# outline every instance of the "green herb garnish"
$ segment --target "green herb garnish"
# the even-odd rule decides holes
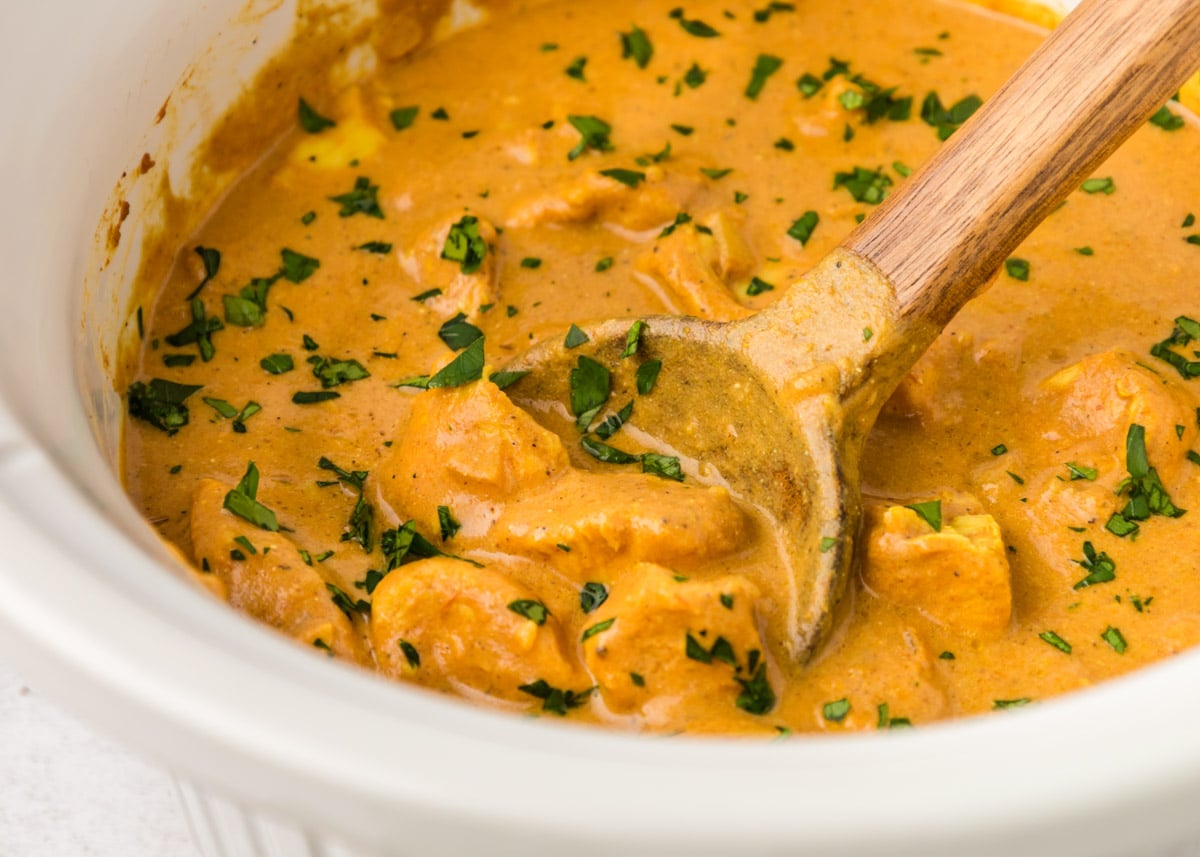
[[[407,129],[412,126],[419,113],[419,107],[414,105],[396,109],[390,112],[389,117],[395,130],[399,131]]]
[[[328,198],[340,205],[339,216],[344,218],[359,214],[380,219],[385,217],[377,201],[378,186],[370,184],[370,179],[366,177],[358,177],[351,191]]]
[[[244,475],[235,488],[226,494],[223,505],[225,509],[264,530],[276,532],[280,529],[274,512],[256,500],[259,483],[259,472],[254,462],[250,461]]]
[[[189,411],[184,403],[187,398],[202,388],[201,385],[186,385],[160,379],[153,379],[147,383],[133,382],[128,389],[127,394],[129,412],[131,416],[145,421],[172,436],[189,421]]]
[[[754,101],[761,92],[770,76],[777,72],[783,66],[783,58],[767,54],[759,54],[751,73],[751,78],[744,92],[745,96]]]
[[[479,270],[488,252],[487,244],[480,234],[477,217],[466,215],[450,226],[440,258],[459,263],[462,274],[472,274]]]
[[[581,134],[581,140],[568,154],[568,160],[574,160],[589,150],[601,152],[611,151],[613,147],[609,137],[612,129],[608,123],[594,116],[574,115],[568,115],[568,121]]]
[[[1038,635],[1041,640],[1065,654],[1071,654],[1072,650],[1072,646],[1060,636],[1056,632],[1048,630]]]
[[[646,33],[634,24],[630,33],[619,33],[622,47],[622,58],[632,58],[640,68],[646,68],[653,54],[653,47]]]
[[[332,127],[336,127],[336,122],[320,114],[308,104],[304,98],[300,98],[298,105],[298,118],[301,129],[310,134],[315,134]]]
[[[934,500],[925,502],[908,505],[905,507],[912,510],[936,532],[940,532],[942,528],[942,512],[940,500]]]
[[[598,608],[607,600],[609,593],[607,588],[604,584],[597,582],[586,582],[580,593],[580,605],[582,610],[585,614],[593,612]]]
[[[811,237],[815,229],[819,223],[819,216],[816,211],[810,210],[804,213],[800,218],[794,221],[787,232],[788,236],[800,242],[803,247]]]
[[[540,626],[545,624],[550,612],[542,602],[531,599],[520,599],[507,604],[509,610],[531,621]]]

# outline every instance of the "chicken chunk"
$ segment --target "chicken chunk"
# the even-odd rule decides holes
[[[713,557],[732,552],[744,543],[750,527],[747,518],[724,487],[679,484],[641,473],[599,474],[573,470],[526,493],[507,506],[497,520],[495,539],[501,548],[525,555],[558,556],[561,565],[581,564],[585,567],[611,563],[615,559],[669,563],[697,557]],[[570,553],[564,555],[559,545],[570,547]]]
[[[699,729],[708,717],[716,721],[740,707],[753,714],[767,713],[775,703],[756,615],[758,588],[744,576],[730,576],[699,582],[677,577],[668,569],[647,563],[637,565],[615,582],[605,603],[598,610],[582,644],[585,662],[599,688],[604,703],[613,713],[638,715],[650,729],[689,719]]]
[[[481,568],[450,558],[432,558],[404,566],[385,577],[374,592],[370,634],[380,670],[389,676],[411,680],[437,689],[479,693],[503,700],[533,704],[539,699],[529,691],[540,681],[573,696],[586,696],[590,683],[564,652],[557,618],[527,605],[540,603],[530,591],[493,567]],[[524,604],[523,613],[513,606]]]
[[[461,387],[425,391],[415,399],[408,428],[384,470],[383,495],[405,517],[415,518],[425,533],[438,531],[437,506],[449,506],[462,526],[458,539],[483,539],[510,553],[541,558],[555,557],[557,564],[590,566],[615,560],[676,562],[690,557],[717,556],[734,550],[747,539],[750,522],[723,487],[673,483],[647,474],[586,472],[571,468],[561,439],[539,425],[492,383],[483,381]]]
[[[382,490],[389,503],[422,525],[427,533],[438,531],[437,506],[451,506],[462,525],[461,535],[468,538],[486,533],[499,515],[502,504],[516,493],[533,490],[568,467],[567,454],[558,436],[540,426],[492,383],[484,380],[460,387],[428,390],[415,397],[408,427],[385,466]]]
[[[990,515],[962,515],[949,520],[938,533],[912,509],[903,506],[869,507],[865,513],[864,583],[875,593],[888,600],[917,609],[937,623],[967,632],[996,633],[1007,627],[1012,612],[1012,594],[1009,565],[999,527]]]
[[[662,226],[673,218],[678,210],[678,205],[660,182],[663,170],[656,168],[646,171],[646,179],[633,188],[613,178],[594,173],[587,173],[567,180],[549,192],[520,203],[508,218],[508,225],[514,228],[533,227],[548,224],[577,224],[597,221],[637,232]]]
[[[499,267],[496,248],[497,231],[491,223],[478,215],[465,214],[455,220],[443,222],[433,228],[408,252],[400,255],[400,265],[423,292],[437,292],[423,301],[423,305],[439,317],[446,318],[460,312],[472,319],[478,319],[483,305],[495,303],[499,298]]]
[[[746,275],[754,266],[754,258],[735,223],[728,215],[719,212],[700,224],[680,223],[656,241],[651,249],[637,259],[636,266],[640,272],[653,278],[665,288],[680,312],[708,319],[730,320],[751,315],[751,310],[738,302],[731,287],[734,281]]]
[[[191,536],[195,561],[222,581],[230,604],[307,645],[313,645],[365,666],[370,665],[370,658],[361,635],[350,620],[333,601],[325,580],[316,569],[305,564],[298,549],[286,536],[260,529],[223,508],[230,486],[211,479],[202,481],[196,490],[190,516]]]
[[[1109,492],[1127,475],[1126,443],[1130,425],[1143,425],[1145,447],[1149,463],[1168,486],[1179,478],[1197,436],[1195,402],[1178,381],[1153,372],[1138,363],[1140,358],[1125,351],[1113,350],[1094,355],[1056,373],[1044,383],[1045,398],[1040,404],[1047,412],[1045,424],[1057,427],[1043,436],[1053,444],[1053,457],[1060,461],[1075,461],[1098,469],[1097,487]]]

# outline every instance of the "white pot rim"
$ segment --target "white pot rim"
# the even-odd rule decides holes
[[[42,452],[25,447],[0,463],[0,544],[14,546],[0,562],[4,592],[0,624],[20,645],[17,662],[46,677],[55,692],[174,767],[246,799],[315,821],[352,838],[386,841],[422,824],[551,841],[686,847],[690,853],[725,853],[737,846],[751,853],[773,844],[868,854],[882,845],[933,846],[989,835],[1005,847],[1046,827],[1073,823],[1126,828],[1129,816],[1186,830],[1172,808],[1200,795],[1200,735],[1190,724],[1197,708],[1200,653],[1189,653],[1093,689],[1003,714],[891,733],[840,736],[797,736],[781,741],[641,737],[525,719],[481,710],[321,660],[209,600],[129,543],[90,557],[47,533],[43,515],[71,507],[73,530],[87,540],[110,537],[104,517]]]

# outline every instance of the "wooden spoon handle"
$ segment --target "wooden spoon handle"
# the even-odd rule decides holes
[[[935,157],[900,186],[842,245],[873,262],[891,281],[897,292],[901,319],[943,326],[982,286],[1018,244],[1073,189],[1177,90],[1181,83],[1200,66],[1200,0],[1085,0],[1049,37],[1006,85],[946,143]]]

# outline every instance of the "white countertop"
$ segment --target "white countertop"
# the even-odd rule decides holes
[[[0,662],[0,857],[198,857],[170,775],[98,734],[27,686],[15,672]]]

